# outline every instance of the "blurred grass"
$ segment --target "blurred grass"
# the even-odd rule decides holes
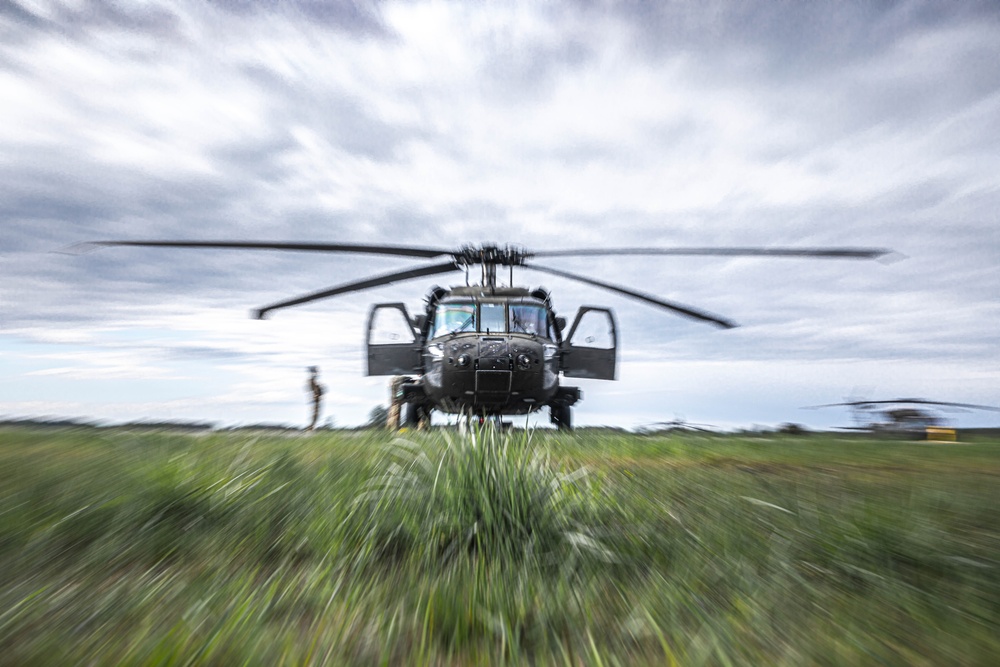
[[[933,445],[820,435],[759,438],[697,435],[654,437],[613,432],[445,433],[321,432],[307,436],[235,433],[182,434],[116,429],[0,429],[0,664],[87,664],[553,664],[804,665],[992,665],[1000,654],[1000,442]]]

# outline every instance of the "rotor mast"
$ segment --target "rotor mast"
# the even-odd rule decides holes
[[[480,264],[482,268],[482,287],[493,291],[497,286],[497,266],[503,266],[510,267],[512,278],[513,266],[524,266],[524,260],[532,255],[522,248],[510,245],[501,247],[493,244],[488,244],[479,247],[471,246],[465,246],[456,256],[456,262],[460,265],[467,267],[474,264]]]
[[[484,287],[492,291],[496,288],[496,264],[488,261],[484,260],[482,264],[482,281]]]

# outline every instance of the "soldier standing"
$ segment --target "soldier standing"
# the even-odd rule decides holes
[[[312,398],[312,418],[307,430],[311,431],[314,430],[319,418],[321,401],[322,397],[326,390],[324,386],[318,382],[318,376],[319,370],[317,366],[310,366],[308,369],[310,376],[306,387],[308,392],[311,392]]]

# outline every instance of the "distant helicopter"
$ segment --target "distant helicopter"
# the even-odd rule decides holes
[[[961,403],[937,401],[918,398],[900,398],[884,400],[854,400],[838,403],[810,406],[805,409],[815,409],[844,406],[850,407],[856,426],[838,427],[842,430],[856,430],[878,434],[907,436],[919,438],[928,436],[933,430],[945,428],[948,421],[935,412],[922,406],[935,406],[940,409],[961,411],[972,410],[1000,411],[998,407]]]
[[[462,271],[466,273],[466,286],[432,288],[425,301],[424,312],[411,318],[403,302],[373,304],[368,316],[366,344],[368,375],[402,376],[392,400],[407,405],[406,422],[411,425],[428,419],[432,410],[483,417],[526,414],[548,406],[552,423],[564,430],[572,427],[571,407],[583,397],[579,388],[560,385],[560,377],[616,380],[617,330],[613,312],[605,307],[581,306],[565,338],[566,319],[555,314],[548,290],[512,286],[514,266],[585,283],[724,329],[737,326],[731,320],[625,287],[529,262],[537,257],[650,256],[802,257],[841,259],[876,259],[891,251],[866,248],[769,248],[733,247],[576,249],[535,252],[514,245],[467,245],[456,250],[407,246],[326,243],[136,240],[83,242],[69,250],[77,253],[102,247],[127,246],[174,248],[223,248],[393,255],[445,261],[372,277],[266,305],[251,313],[260,320],[276,310],[406,280]],[[510,268],[510,287],[497,285],[497,267]],[[469,285],[469,268],[481,265],[481,285]]]
[[[689,422],[682,417],[678,416],[674,420],[657,422],[639,427],[636,432],[647,435],[674,434],[688,434],[692,433],[699,434],[715,434],[719,432],[718,427],[708,424],[702,424]]]

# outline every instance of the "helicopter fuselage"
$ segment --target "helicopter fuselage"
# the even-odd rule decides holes
[[[560,375],[614,380],[616,347],[615,324],[609,310],[589,307],[581,309],[566,341],[561,336],[566,320],[555,315],[543,290],[531,292],[523,288],[462,287],[430,292],[424,315],[410,319],[403,304],[375,304],[369,318],[368,351],[368,375],[406,375],[410,378],[400,385],[398,401],[444,412],[483,415],[516,415],[529,413],[549,405],[555,419],[570,419],[566,410],[580,398],[579,388],[560,386]],[[583,346],[573,346],[570,341],[583,315],[598,320],[588,325],[599,330],[596,336],[587,336]],[[379,342],[378,319],[396,310],[397,332],[387,338],[389,342]],[[402,322],[410,322],[411,336]],[[589,347],[600,337],[597,348]]]
[[[474,414],[525,414],[549,403],[559,388],[559,369],[558,346],[548,339],[522,334],[499,334],[459,333],[429,342],[424,353],[423,387],[428,399],[446,412],[463,412],[471,409]]]

